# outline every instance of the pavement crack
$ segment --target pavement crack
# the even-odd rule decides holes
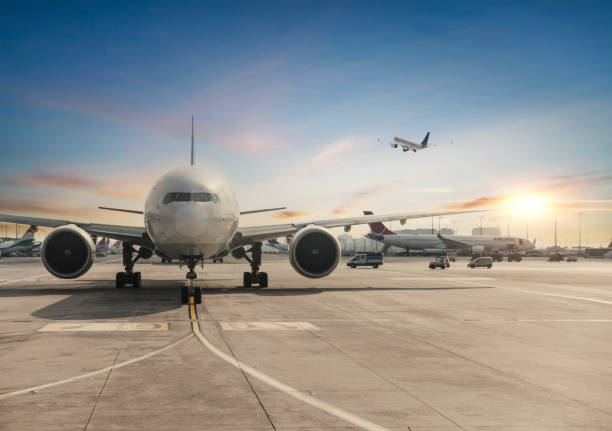
[[[111,368],[108,373],[95,401],[86,424],[85,423],[84,431],[86,431],[92,419],[97,406],[103,392],[109,380],[114,368]],[[115,358],[113,362],[113,367],[117,364],[120,354],[128,338],[131,331],[128,331],[123,339],[121,344],[116,354]]]
[[[355,358],[328,340],[311,330],[306,330],[316,338],[325,343],[343,355],[380,378],[397,389],[406,394],[431,410],[460,429],[465,430],[463,427],[446,415],[428,403],[394,382],[376,370],[363,363],[363,362]],[[409,425],[408,428],[410,430]]]

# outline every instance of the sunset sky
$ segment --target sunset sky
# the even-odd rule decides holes
[[[360,214],[364,208],[378,213],[512,204],[510,209],[486,215],[484,225],[500,225],[504,234],[510,219],[510,234],[524,236],[529,222],[529,237],[546,246],[553,243],[553,219],[557,213],[560,245],[577,245],[578,212],[582,213],[582,245],[607,245],[612,237],[612,30],[612,3],[606,2],[310,2],[137,3],[58,2],[4,5],[0,21],[0,212],[141,226],[141,216],[97,211],[97,205],[141,209],[152,182],[166,170],[189,163],[190,116],[195,115],[197,167],[222,172],[235,190],[243,210],[287,205],[288,213],[246,216],[242,226]],[[396,135],[420,141],[429,130],[436,146],[415,154],[390,148],[388,142]],[[481,222],[479,214],[443,218],[440,225],[467,234]],[[405,227],[430,227],[432,219],[409,221]]]

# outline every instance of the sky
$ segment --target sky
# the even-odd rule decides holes
[[[538,239],[539,246],[553,244],[555,216],[559,225],[559,244],[570,246],[578,243],[578,213],[582,213],[582,245],[607,245],[612,235],[612,62],[611,4],[607,2],[533,1],[491,2],[316,2],[15,2],[3,6],[0,29],[0,212],[142,226],[139,216],[96,210],[99,205],[141,210],[152,182],[166,171],[189,163],[190,115],[195,115],[197,168],[221,171],[235,190],[243,210],[287,205],[288,212],[245,216],[240,225],[254,225],[360,214],[364,208],[378,213],[478,207],[484,202],[499,203],[525,195],[538,200],[537,211],[502,210],[484,215],[483,224],[502,226],[502,232]],[[404,153],[387,145],[396,134],[419,142],[429,130],[434,147],[417,153]],[[440,219],[441,226],[454,227],[463,235],[480,224],[480,215],[464,215]],[[407,228],[431,226],[431,219],[407,221]],[[351,232],[357,235],[368,231],[363,226]]]

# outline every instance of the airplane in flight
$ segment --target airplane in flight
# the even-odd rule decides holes
[[[35,244],[34,236],[38,229],[34,226],[30,226],[30,227],[19,240],[8,240],[0,243],[0,257],[16,252],[21,252],[26,251],[32,248]]]
[[[492,236],[477,235],[471,236],[447,235],[429,235],[397,234],[388,229],[382,222],[373,222],[369,224],[371,232],[365,235],[368,238],[384,243],[386,248],[393,246],[407,250],[423,250],[432,252],[446,250],[470,249],[472,254],[481,254],[486,252],[509,251],[527,251],[535,249],[535,245],[527,239],[516,237]],[[365,216],[371,216],[374,214],[370,211],[363,211]]]
[[[430,134],[428,131],[426,135],[420,143],[408,140],[408,139],[396,136],[395,136],[390,144],[392,148],[396,148],[400,146],[404,152],[412,151],[416,153],[418,150],[422,150],[431,146],[428,142]]]
[[[188,282],[181,290],[181,301],[186,304],[192,295],[196,303],[201,303],[201,288],[195,285],[196,265],[203,265],[205,259],[230,253],[236,258],[243,258],[249,262],[252,270],[243,274],[243,284],[245,288],[257,284],[261,288],[268,287],[268,274],[261,271],[262,241],[282,237],[291,237],[288,251],[290,263],[300,275],[311,278],[325,277],[335,270],[341,254],[339,242],[328,229],[342,226],[348,232],[352,225],[437,216],[469,212],[474,210],[425,213],[401,213],[352,217],[262,226],[239,227],[240,215],[276,210],[272,208],[241,212],[233,191],[223,180],[195,167],[193,123],[192,116],[190,165],[172,170],[159,178],[154,184],[145,201],[144,210],[138,210],[98,207],[104,209],[143,215],[144,227],[112,225],[33,217],[0,214],[0,221],[56,228],[44,238],[41,250],[41,258],[44,266],[55,277],[70,279],[80,277],[90,269],[95,257],[95,247],[92,237],[104,237],[122,241],[124,271],[116,273],[116,288],[123,288],[126,284],[138,289],[141,285],[141,273],[133,270],[139,258],[148,259],[155,253],[163,258],[178,260],[189,269],[186,275]]]

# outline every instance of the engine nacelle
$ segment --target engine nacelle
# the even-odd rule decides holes
[[[40,254],[45,268],[52,274],[57,277],[67,279],[71,279],[79,277],[86,273],[91,267],[94,261],[95,253],[95,245],[89,234],[82,229],[75,226],[63,226],[50,233],[43,241]]]
[[[485,248],[484,246],[480,246],[476,245],[477,246],[472,246],[472,254],[482,254],[485,252]]]
[[[288,250],[290,263],[298,273],[306,277],[313,278],[320,278],[328,275],[335,269],[339,262],[341,253],[340,245],[337,240],[327,229],[314,225],[310,225],[305,227],[296,233],[290,243]]]

